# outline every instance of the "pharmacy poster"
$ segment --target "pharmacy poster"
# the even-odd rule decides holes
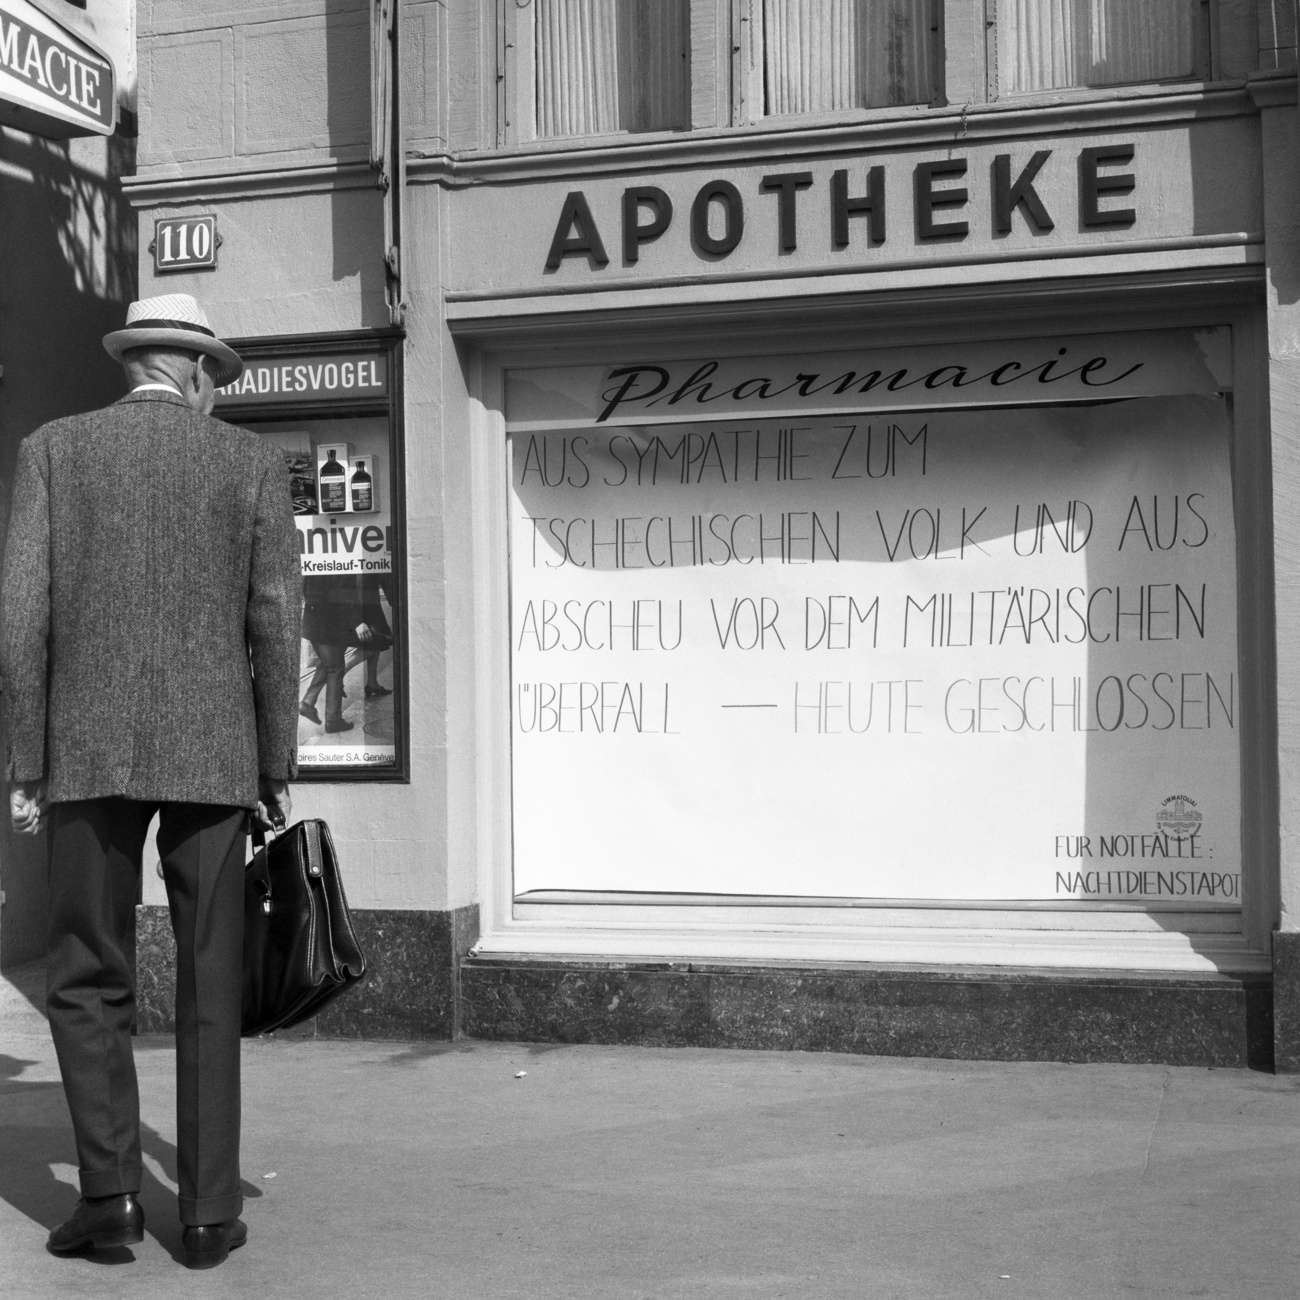
[[[341,419],[316,419],[259,424],[259,432],[279,447],[288,467],[303,579],[303,628],[299,710],[299,768],[381,769],[396,764],[393,686],[394,602],[389,423],[383,416]]]
[[[575,891],[885,900],[1099,900],[1136,906],[1238,908],[1240,901],[1239,686],[1228,408],[1207,380],[1197,393],[1056,406],[702,419],[695,423],[553,422],[509,435],[514,869],[518,896]]]

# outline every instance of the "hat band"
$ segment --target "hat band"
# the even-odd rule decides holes
[[[129,322],[124,328],[129,330],[150,329],[173,329],[200,333],[210,338],[216,338],[214,331],[200,325],[184,321],[161,318],[149,318]]]

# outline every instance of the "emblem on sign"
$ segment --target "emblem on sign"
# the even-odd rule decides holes
[[[222,241],[217,229],[215,215],[202,215],[193,217],[158,219],[155,223],[155,235],[150,247],[154,260],[154,270],[156,274],[182,270],[215,269],[217,262],[217,250]]]
[[[1198,809],[1195,801],[1184,795],[1171,795],[1162,801],[1161,807],[1156,816],[1157,830],[1165,835],[1178,840],[1201,833],[1203,816]]]

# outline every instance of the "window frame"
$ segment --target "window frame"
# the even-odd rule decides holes
[[[584,135],[541,137],[537,136],[534,0],[497,0],[498,30],[497,68],[498,116],[497,146],[501,148],[566,147],[573,143],[599,143],[680,138],[700,129],[730,126],[731,43],[729,22],[724,22],[733,0],[689,0],[691,33],[690,120],[688,128],[641,132],[622,130]]]
[[[1081,333],[1141,332],[1170,327],[1230,326],[1233,339],[1232,478],[1237,544],[1238,659],[1241,675],[1241,767],[1243,880],[1239,930],[1220,931],[1129,923],[1106,903],[1008,908],[999,905],[851,906],[785,908],[775,900],[674,898],[668,905],[601,896],[541,902],[520,901],[514,894],[510,690],[510,632],[505,380],[510,369],[607,363],[625,359],[629,345],[671,337],[678,356],[709,347],[747,314],[709,305],[656,323],[636,313],[604,313],[556,331],[555,319],[453,323],[464,353],[471,404],[471,509],[476,519],[475,583],[485,597],[478,629],[476,718],[484,775],[477,802],[483,952],[562,954],[614,960],[745,961],[885,961],[943,965],[1050,966],[1063,972],[1094,968],[1238,972],[1266,970],[1270,928],[1277,909],[1276,752],[1265,743],[1276,698],[1267,655],[1274,633],[1271,595],[1260,585],[1270,544],[1268,519],[1251,504],[1267,491],[1267,350],[1257,313],[1257,281],[1246,276],[1217,284],[1133,283],[1117,297],[1115,288],[1070,279],[1043,293],[1012,287],[992,295],[1001,310],[990,313],[987,295],[955,300],[943,292],[900,292],[873,299],[874,319],[845,305],[827,318],[824,305],[778,304],[764,316],[766,330],[737,332],[727,355],[759,354],[777,336],[797,339],[792,355],[845,345],[846,327],[854,346],[1022,337],[1057,331],[1066,320]],[[1044,964],[1042,939],[1054,955]]]
[[[763,44],[759,34],[762,0],[730,0],[733,55],[732,78],[732,126],[751,126],[766,124],[786,128],[805,124],[850,122],[947,106],[945,35],[947,12],[954,0],[929,0],[931,29],[934,34],[930,63],[932,92],[930,100],[913,103],[837,110],[814,114],[766,114],[762,109],[765,97],[764,87]],[[967,6],[982,0],[958,0]]]
[[[1099,86],[1071,86],[1003,94],[999,85],[997,0],[931,0],[934,41],[931,70],[933,95],[926,103],[840,110],[825,113],[769,115],[763,111],[763,53],[759,22],[762,0],[691,0],[691,110],[689,128],[648,132],[621,131],[541,138],[536,135],[534,0],[484,0],[495,7],[497,23],[495,147],[499,149],[551,149],[683,139],[701,131],[822,127],[915,115],[949,106],[994,103],[1027,107],[1035,103],[1102,99],[1148,87],[1163,90],[1201,85],[1221,77],[1220,0],[1199,0],[1196,68],[1191,76]]]
[[[536,129],[534,0],[497,0],[497,148],[563,148],[575,142],[586,144],[683,138],[698,131],[763,126],[789,128],[801,125],[855,122],[946,105],[944,38],[948,10],[956,0],[930,0],[935,37],[931,73],[934,92],[930,101],[915,104],[841,110],[822,114],[768,115],[763,112],[763,68],[761,39],[755,40],[755,15],[763,0],[691,0],[691,108],[689,129],[647,132],[616,131],[587,135],[539,137]],[[968,7],[983,0],[958,0]]]
[[[1218,0],[1195,0],[1198,13],[1194,70],[1190,75],[1141,81],[1108,83],[1101,85],[1085,84],[1003,93],[1001,88],[998,55],[998,0],[944,0],[949,9],[961,5],[982,8],[985,37],[985,84],[987,101],[1019,105],[1047,99],[1108,97],[1140,87],[1157,87],[1194,86],[1214,79],[1217,75]]]
[[[389,471],[390,512],[393,535],[392,578],[400,599],[391,611],[394,636],[392,674],[394,721],[394,762],[390,765],[367,767],[324,764],[300,765],[296,784],[411,784],[409,599],[407,561],[404,369],[404,329],[389,328],[235,338],[228,341],[246,364],[311,356],[327,350],[334,353],[383,354],[387,367],[388,389],[387,396],[346,398],[330,395],[287,401],[250,402],[246,405],[216,406],[214,416],[256,434],[268,423],[356,416],[382,417],[389,423],[391,465]]]

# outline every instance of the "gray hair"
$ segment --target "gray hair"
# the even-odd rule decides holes
[[[172,346],[146,345],[127,349],[122,354],[121,361],[132,382],[140,382],[149,378],[164,378],[174,382],[185,378],[195,361],[208,362],[211,372],[215,376],[217,363],[205,353]]]

